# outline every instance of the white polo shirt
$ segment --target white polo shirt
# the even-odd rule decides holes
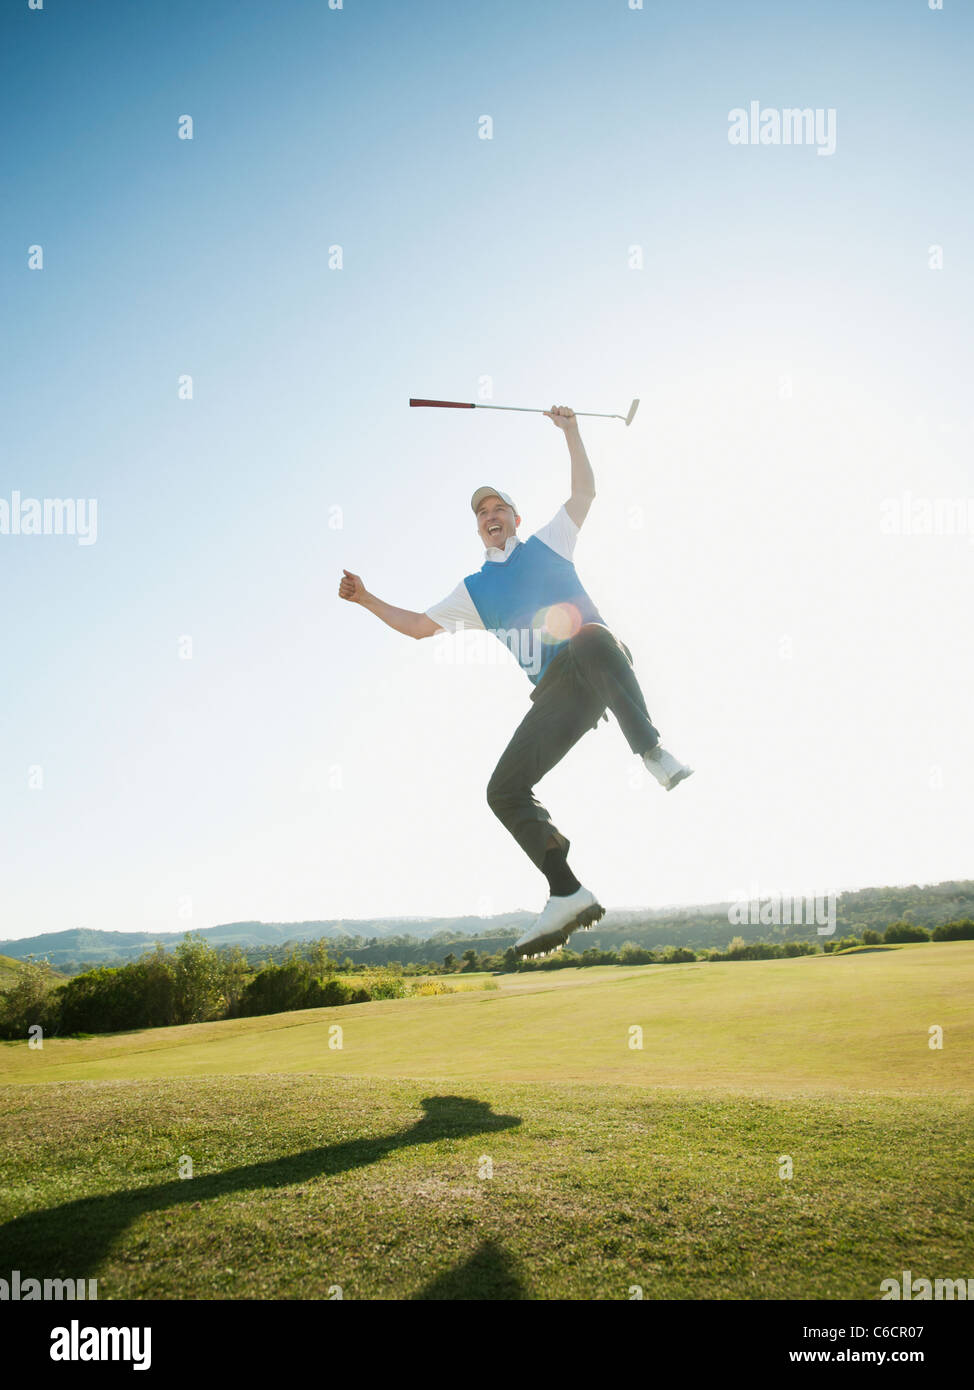
[[[447,597],[424,611],[439,627],[454,633],[459,630],[484,629],[484,624],[469,594],[465,582],[461,581]],[[533,534],[539,540],[564,559],[571,561],[580,529],[569,515],[564,503],[551,521]],[[520,538],[515,535],[508,538],[504,549],[492,546],[485,549],[485,561],[503,562],[517,545],[522,544]]]

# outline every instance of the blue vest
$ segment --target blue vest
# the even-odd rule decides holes
[[[465,577],[465,585],[485,628],[505,643],[534,686],[538,684],[551,661],[585,622],[607,626],[580,581],[574,566],[533,535],[525,542],[519,542],[503,562],[486,560],[480,571]]]

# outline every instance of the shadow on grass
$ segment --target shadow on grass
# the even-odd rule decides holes
[[[527,1296],[524,1287],[515,1272],[512,1259],[495,1241],[487,1240],[463,1263],[437,1277],[412,1296],[414,1300],[524,1300]]]
[[[15,1217],[0,1227],[0,1270],[21,1269],[24,1278],[89,1277],[131,1224],[148,1212],[173,1208],[181,1204],[193,1205],[238,1192],[285,1187],[335,1175],[376,1163],[395,1151],[417,1145],[509,1129],[521,1124],[520,1117],[492,1113],[488,1103],[466,1097],[436,1096],[421,1100],[425,1115],[408,1130],[383,1136],[347,1141],[217,1173],[93,1196]],[[422,1296],[446,1297],[436,1293]]]

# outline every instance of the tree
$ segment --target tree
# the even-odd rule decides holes
[[[240,1000],[239,1013],[244,1016],[263,1015],[313,1007],[317,1004],[322,989],[313,982],[309,962],[292,958],[282,965],[269,965],[255,976],[246,987]]]
[[[206,939],[201,936],[187,933],[174,952],[174,1023],[190,1023],[204,1021],[220,1016],[225,1012],[227,1002],[223,990],[223,968],[218,954]]]
[[[337,964],[332,958],[329,952],[325,937],[321,937],[312,942],[309,951],[309,958],[315,975],[319,978],[324,978],[332,976],[336,972]]]
[[[221,969],[221,986],[226,1004],[227,1016],[233,1016],[245,989],[253,973],[245,955],[238,945],[220,953]]]
[[[50,996],[53,980],[51,968],[46,959],[36,963],[33,958],[28,958],[19,971],[15,984],[0,996],[0,1036],[11,1039],[26,1037],[31,1026],[40,1025],[47,1033],[55,1021],[56,1013],[55,1001]]]

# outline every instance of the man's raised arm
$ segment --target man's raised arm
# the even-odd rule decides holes
[[[360,577],[345,569],[339,588],[339,597],[367,608],[394,630],[416,639],[428,637],[442,630],[427,614],[399,608],[384,602],[366,589]]]
[[[565,505],[568,514],[579,528],[584,521],[596,494],[594,474],[581,439],[575,414],[570,408],[553,406],[550,412],[544,412],[565,434],[571,458],[571,496]]]

